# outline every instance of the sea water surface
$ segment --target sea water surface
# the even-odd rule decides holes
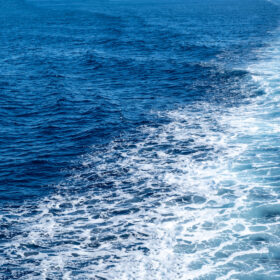
[[[280,31],[279,27],[280,9],[276,1],[254,0],[119,0],[113,1],[99,0],[0,0],[0,253],[0,279],[138,279],[210,279],[280,279]]]

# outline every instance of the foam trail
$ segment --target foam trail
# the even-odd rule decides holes
[[[253,80],[260,88],[258,96],[237,107],[225,108],[206,103],[191,105],[172,111],[160,113],[170,122],[154,127],[142,127],[136,136],[113,142],[107,149],[96,151],[82,158],[83,168],[59,186],[57,194],[40,202],[38,206],[19,209],[5,218],[5,224],[13,223],[15,228],[25,229],[24,233],[11,236],[9,244],[2,244],[6,257],[1,256],[1,266],[18,265],[27,273],[22,279],[90,279],[95,276],[99,279],[279,279],[280,273],[279,266],[280,246],[279,230],[280,214],[279,194],[280,178],[280,146],[279,142],[280,122],[279,103],[280,99],[279,82],[280,43],[276,43],[267,50],[259,63],[248,68]]]

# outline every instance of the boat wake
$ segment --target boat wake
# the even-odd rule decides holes
[[[134,279],[279,279],[280,234],[280,92],[279,87],[280,41],[259,54],[260,62],[249,67],[245,86],[240,88],[245,97],[250,88],[256,88],[254,97],[250,96],[237,106],[221,106],[205,102],[195,103],[170,111],[156,113],[165,122],[151,126],[143,126],[135,133],[113,141],[109,146],[96,148],[91,153],[80,158],[80,164],[71,177],[59,185],[55,194],[40,201],[35,205],[25,205],[21,208],[15,209],[2,218],[8,242],[1,242],[1,269],[12,278],[31,279]]]

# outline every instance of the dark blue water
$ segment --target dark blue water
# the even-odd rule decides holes
[[[280,102],[279,79],[280,51],[279,28],[280,10],[277,2],[258,0],[97,1],[59,0],[0,0],[0,266],[0,279],[280,279]]]

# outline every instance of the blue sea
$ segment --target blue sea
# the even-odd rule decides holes
[[[0,0],[0,279],[45,280],[113,280],[224,280],[228,279],[249,280],[280,280],[280,1],[258,0]]]

